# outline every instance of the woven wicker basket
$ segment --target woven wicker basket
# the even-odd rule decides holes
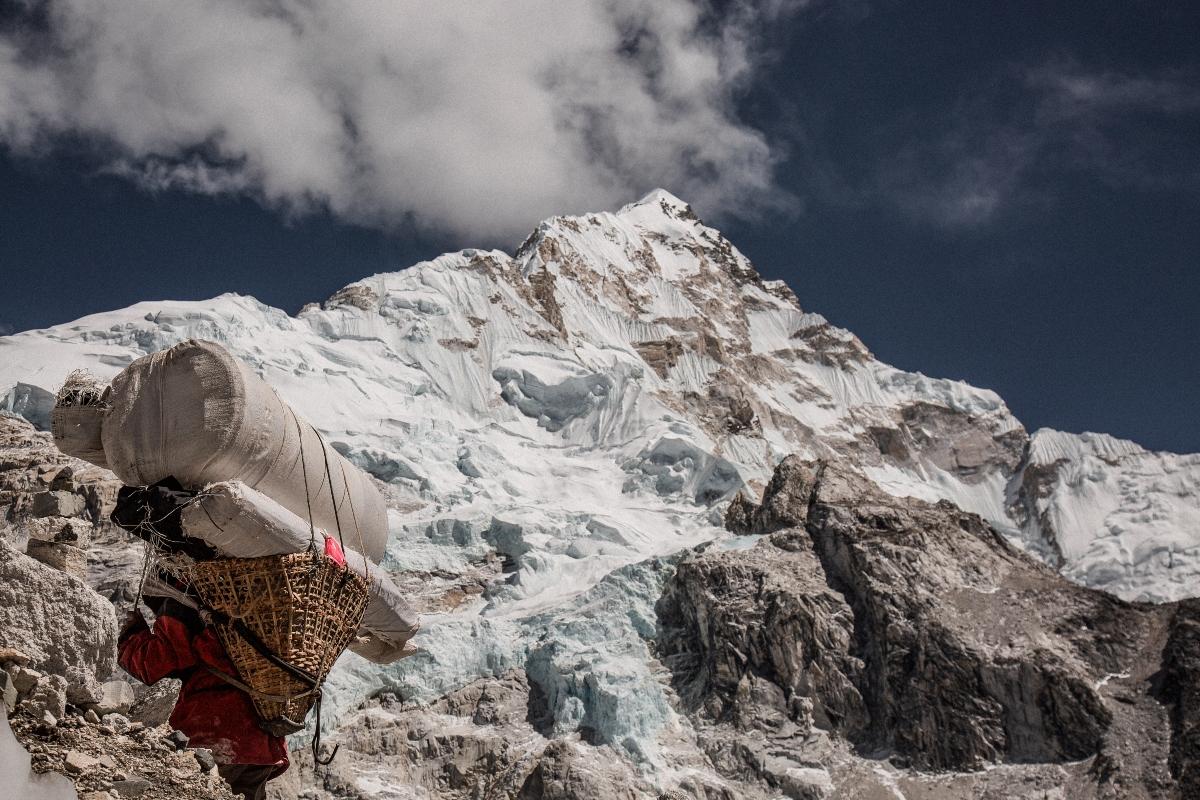
[[[274,655],[322,681],[358,629],[368,598],[368,584],[363,578],[325,557],[310,552],[248,559],[218,559],[194,563],[191,581],[204,604],[232,619],[240,619]],[[283,728],[300,725],[319,695],[311,687],[269,661],[228,622],[215,624],[216,631],[241,679],[250,689],[257,712],[267,725]]]

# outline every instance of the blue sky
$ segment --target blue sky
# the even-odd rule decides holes
[[[514,248],[544,215],[613,208],[660,184],[685,198],[747,253],[765,276],[788,280],[805,306],[856,332],[879,357],[896,365],[996,389],[1027,426],[1110,432],[1155,448],[1200,452],[1200,326],[1194,314],[1200,295],[1200,9],[1166,3],[777,2],[700,7],[690,1],[479,5],[476,15],[397,3],[378,16],[339,14],[316,0],[291,16],[228,0],[210,0],[194,13],[153,14],[122,0],[11,6],[0,15],[0,271],[0,325],[20,331],[154,298],[205,298],[228,290],[247,293],[292,312],[360,277],[468,245]]]

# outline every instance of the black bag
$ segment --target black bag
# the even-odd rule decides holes
[[[196,492],[185,490],[174,477],[169,476],[151,486],[125,486],[119,490],[116,504],[109,518],[113,523],[152,544],[163,553],[182,553],[199,561],[215,558],[217,551],[203,540],[187,536],[182,532],[181,509],[195,498]]]

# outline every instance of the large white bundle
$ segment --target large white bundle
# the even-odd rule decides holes
[[[113,379],[101,438],[108,468],[127,484],[147,485],[173,475],[185,488],[198,489],[216,482],[237,480],[266,494],[287,509],[308,521],[310,510],[313,524],[334,533],[340,529],[345,541],[374,560],[381,559],[388,535],[385,502],[367,475],[347,461],[245,364],[216,343],[190,340],[135,361]]]
[[[238,482],[225,482],[206,486],[195,502],[183,507],[181,523],[186,535],[205,540],[227,557],[246,558],[300,552],[309,546],[311,534],[307,522],[264,495]],[[371,636],[371,643],[363,642],[350,648],[374,661],[387,663],[408,653],[402,648],[419,627],[419,616],[404,599],[400,590],[381,568],[369,560],[346,540],[343,547],[347,565],[370,582],[370,597],[361,625]],[[316,534],[318,547],[323,545],[323,535],[319,530]]]

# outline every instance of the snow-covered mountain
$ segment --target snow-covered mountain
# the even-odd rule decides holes
[[[458,689],[474,678],[520,665],[547,694],[555,731],[589,728],[641,764],[659,765],[674,714],[651,667],[644,634],[663,580],[652,560],[710,540],[743,546],[720,527],[726,504],[740,491],[757,498],[776,464],[787,455],[848,460],[892,495],[953,501],[1081,583],[1133,600],[1170,600],[1200,594],[1200,457],[1155,453],[1107,436],[1041,430],[1030,436],[996,393],[883,365],[854,335],[807,311],[783,282],[763,280],[737,248],[672,195],[659,190],[617,212],[548,219],[513,254],[468,249],[352,284],[295,316],[232,293],[202,302],[150,301],[46,329],[0,337],[0,404],[44,425],[55,390],[71,370],[85,368],[106,379],[136,358],[190,337],[220,341],[251,364],[349,457],[386,484],[393,531],[386,564],[428,610],[418,656],[383,669],[349,657],[340,662],[333,692],[341,709],[380,689],[427,700]]]
[[[494,520],[521,528],[521,565],[508,597],[522,612],[576,592],[616,566],[716,536],[714,509],[744,486],[757,494],[774,464],[789,453],[850,455],[875,480],[896,494],[948,499],[987,519],[1082,582],[1131,599],[1165,600],[1194,595],[1200,560],[1200,457],[1155,453],[1109,436],[1040,430],[1030,438],[996,393],[896,369],[877,361],[854,335],[805,310],[785,283],[762,280],[746,258],[716,230],[704,226],[682,201],[661,190],[617,212],[549,219],[515,253],[467,250],[357,282],[294,316],[231,293],[203,302],[151,301],[43,330],[0,338],[0,403],[44,425],[53,390],[77,367],[107,378],[137,357],[190,337],[219,340],[245,359],[377,477],[395,487],[398,527],[409,531],[452,518],[490,527]],[[416,555],[401,537],[392,551],[399,565],[413,567]],[[432,569],[441,556],[424,552]]]

